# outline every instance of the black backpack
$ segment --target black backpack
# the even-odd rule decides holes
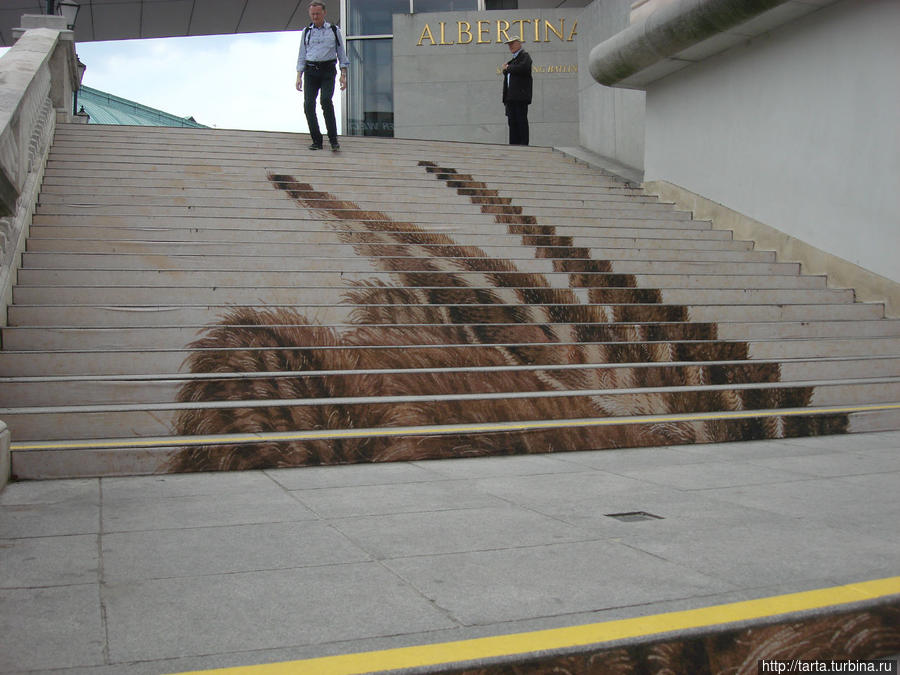
[[[310,34],[310,29],[314,27],[314,24],[311,22],[304,30],[304,43],[307,48],[309,43],[311,32]],[[341,45],[340,39],[338,33],[338,29],[336,25],[332,23],[330,26],[334,36],[337,47]]]

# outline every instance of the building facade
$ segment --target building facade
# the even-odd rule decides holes
[[[439,45],[439,23],[432,27],[432,45],[426,37],[413,53],[414,58],[421,57],[424,63],[445,56],[441,52],[450,46],[446,26],[449,20],[457,31],[457,21],[465,21],[477,28],[479,20],[485,21],[532,19],[538,10],[561,9],[565,13],[588,4],[587,0],[495,0],[340,0],[340,23],[346,36],[348,54],[351,61],[349,76],[350,83],[343,102],[345,134],[352,135],[395,136],[397,110],[395,95],[403,101],[404,127],[413,138],[429,129],[439,133],[453,134],[447,119],[431,116],[432,109],[458,115],[459,111],[436,104],[425,110],[407,104],[420,99],[425,81],[418,80],[406,69],[397,74],[403,75],[400,88],[395,87],[396,56],[398,52],[408,56],[411,35],[418,42],[420,27],[432,13],[454,13],[443,18],[445,24],[444,45]],[[479,49],[497,89],[499,80],[494,70],[504,59],[503,44],[494,44],[493,53],[488,53],[481,36],[475,34],[470,45],[453,39],[454,49],[445,55],[456,56]],[[491,129],[490,137],[477,138],[453,136],[453,140],[503,140],[495,137],[498,130]],[[472,72],[456,70],[459,84],[470,79]],[[403,35],[395,35],[394,15],[400,15]],[[468,122],[468,127],[475,136],[486,136],[485,132]],[[333,0],[329,4],[329,16],[336,16]],[[414,120],[409,120],[409,113],[423,113]],[[527,31],[524,37],[527,45],[533,33]],[[501,105],[498,122],[505,124]],[[564,60],[567,64],[576,62],[573,56]],[[567,44],[574,51],[575,37]],[[492,44],[496,26],[492,23]],[[500,11],[513,13],[498,17]],[[574,122],[577,128],[577,105]]]

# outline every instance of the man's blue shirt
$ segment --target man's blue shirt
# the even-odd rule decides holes
[[[298,56],[297,67],[297,72],[303,72],[307,62],[338,61],[341,68],[347,68],[350,64],[344,48],[344,39],[339,27],[337,29],[337,40],[330,23],[326,21],[320,29],[314,25],[307,27],[301,34],[301,42]],[[307,45],[307,31],[309,32]]]

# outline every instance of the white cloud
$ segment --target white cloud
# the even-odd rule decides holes
[[[87,86],[183,117],[192,116],[199,123],[220,128],[305,132],[307,127],[302,108],[302,94],[295,89],[297,50],[299,46],[299,32],[283,32],[199,37],[152,39],[77,44],[76,51],[87,68],[83,82]],[[341,95],[337,89],[334,98],[340,128]]]

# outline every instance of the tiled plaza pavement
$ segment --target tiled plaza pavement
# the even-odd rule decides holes
[[[0,495],[0,672],[123,673],[160,673],[271,662],[606,621],[900,575],[900,431],[741,443],[211,474],[196,474],[12,483]],[[620,520],[609,515],[643,511],[659,518]]]

